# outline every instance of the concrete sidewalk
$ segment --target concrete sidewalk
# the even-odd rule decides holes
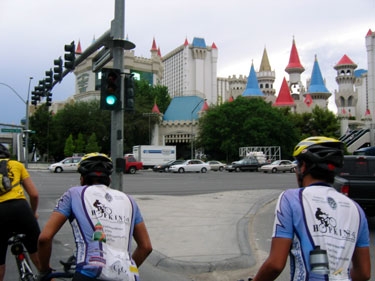
[[[154,250],[148,259],[150,263],[159,268],[175,272],[189,274],[197,274],[218,271],[224,271],[248,268],[255,265],[256,259],[250,246],[249,237],[249,223],[259,208],[276,199],[281,192],[277,190],[251,190],[247,191],[234,191],[200,195],[186,196],[168,196],[146,195],[134,196],[142,211],[152,242]]]

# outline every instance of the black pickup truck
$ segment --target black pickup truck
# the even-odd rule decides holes
[[[335,177],[334,185],[335,189],[357,202],[364,210],[367,216],[375,216],[375,156],[353,155],[346,155],[344,158],[344,166],[340,169]]]

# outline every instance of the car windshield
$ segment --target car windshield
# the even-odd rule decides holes
[[[272,162],[271,165],[280,165],[281,161],[279,160]]]

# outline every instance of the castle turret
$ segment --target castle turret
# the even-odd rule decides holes
[[[305,70],[300,61],[294,38],[293,37],[292,47],[291,49],[289,62],[285,70],[289,75],[289,87],[292,94],[292,96],[295,100],[299,100],[301,95],[299,94],[304,93],[304,89],[303,85],[301,81],[301,75],[304,71]]]
[[[335,91],[335,100],[337,108],[339,113],[346,112],[351,116],[356,116],[356,112],[355,109],[357,104],[358,98],[358,94],[354,87],[356,79],[354,71],[358,66],[345,54],[340,60],[334,67],[337,72],[336,81],[338,85],[338,91]]]
[[[272,71],[270,65],[266,48],[264,48],[263,54],[260,66],[259,71],[257,74],[257,76],[259,87],[266,97],[271,97],[271,99],[274,98],[276,90],[273,88],[273,84],[275,80],[275,71]]]

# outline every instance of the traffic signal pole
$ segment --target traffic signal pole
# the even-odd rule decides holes
[[[123,159],[123,144],[124,132],[123,134],[124,122],[123,112],[124,104],[124,79],[121,79],[121,99],[122,105],[120,109],[111,111],[111,158],[115,165],[114,173],[112,175],[112,182],[111,184],[112,188],[123,191],[123,183],[122,178],[123,172],[121,168],[124,168],[117,159]],[[123,74],[123,60],[124,50],[121,44],[115,44],[116,40],[120,42],[124,40],[125,16],[125,0],[115,0],[115,12],[114,19],[111,24],[111,34],[114,41],[112,52],[113,52],[113,67],[120,70]]]

